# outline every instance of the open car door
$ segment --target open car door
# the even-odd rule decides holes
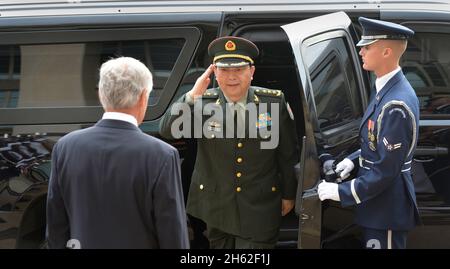
[[[359,124],[367,104],[368,94],[355,45],[351,32],[353,31],[350,18],[342,11],[289,24],[282,26],[290,41],[295,59],[300,83],[299,87],[304,111],[305,133],[301,155],[299,184],[297,194],[296,211],[299,216],[299,225],[298,248],[321,248],[329,235],[323,233],[324,211],[325,206],[329,208],[330,202],[322,203],[319,199],[317,193],[317,186],[321,181],[321,164],[319,160],[319,154],[331,154],[336,159],[359,148],[358,139]],[[340,210],[340,205],[336,203],[334,207]],[[334,232],[338,233],[342,228],[338,227]]]

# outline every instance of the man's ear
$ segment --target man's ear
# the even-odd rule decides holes
[[[389,47],[385,48],[383,51],[383,55],[384,57],[388,57],[392,55],[393,51],[393,49]]]
[[[144,89],[141,94],[138,101],[138,117],[140,118],[137,118],[138,124],[141,124],[144,118],[145,118],[145,114],[147,110],[148,102],[147,91],[148,90]]]
[[[146,94],[147,89],[146,91],[145,88],[139,96],[138,102],[137,103],[141,109],[145,104],[146,100],[145,100],[147,92]]]
[[[147,95],[147,91],[145,88],[140,95],[139,98],[138,102],[140,107],[146,106],[147,100],[146,101],[147,96],[145,95]]]

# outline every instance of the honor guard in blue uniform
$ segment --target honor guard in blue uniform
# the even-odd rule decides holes
[[[360,126],[360,149],[346,158],[336,166],[336,172],[340,173],[342,179],[348,177],[355,165],[359,167],[356,177],[340,184],[325,182],[320,183],[318,187],[319,198],[323,201],[329,199],[341,202],[342,206],[356,205],[356,218],[355,222],[363,228],[364,248],[406,248],[407,232],[420,222],[411,172],[412,159],[416,147],[419,123],[419,102],[414,90],[403,74],[399,65],[399,59],[406,49],[407,41],[414,33],[411,29],[394,23],[360,17],[359,21],[363,29],[363,35],[357,46],[361,47],[360,52],[365,70],[374,72],[376,76],[375,86],[377,91],[372,93],[371,99]]]
[[[293,208],[297,185],[294,167],[298,160],[295,123],[290,109],[286,102],[282,91],[251,86],[255,69],[254,62],[259,52],[255,44],[246,39],[228,36],[215,39],[209,46],[208,51],[214,62],[197,80],[192,90],[180,98],[175,104],[180,105],[189,104],[191,113],[199,103],[202,110],[211,107],[220,110],[224,116],[228,110],[234,110],[235,128],[223,118],[211,119],[209,115],[201,115],[203,130],[202,137],[197,139],[197,155],[187,202],[187,213],[204,221],[207,225],[207,235],[211,248],[273,248],[277,242],[282,216],[286,214]],[[170,108],[161,121],[160,130],[161,135],[166,138],[174,138],[171,130],[179,114],[170,114]],[[278,122],[278,144],[273,148],[263,148],[261,143],[271,138],[261,135],[264,130],[276,128]],[[251,113],[245,109],[248,104],[260,109],[264,104],[269,109],[265,112],[258,111],[257,118],[252,122]],[[213,71],[219,87],[207,89]],[[255,139],[248,134],[253,131],[259,132]],[[245,128],[239,128],[240,123],[244,123]],[[226,134],[231,130],[232,138]],[[191,132],[195,132],[195,123]],[[191,117],[196,117],[194,112]]]

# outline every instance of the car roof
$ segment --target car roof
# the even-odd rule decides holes
[[[159,13],[182,12],[267,12],[271,11],[276,12],[317,11],[322,12],[365,10],[366,11],[372,11],[388,9],[391,10],[423,10],[450,11],[450,5],[448,0],[371,0],[360,1],[326,0],[214,0],[198,0],[194,1],[174,0],[154,1],[86,0],[68,0],[64,1],[52,0],[4,0],[0,2],[0,17],[41,16],[53,16],[85,14],[111,14],[118,13],[122,14],[133,13]]]

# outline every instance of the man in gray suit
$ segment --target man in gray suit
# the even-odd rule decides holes
[[[132,58],[122,57],[105,62],[100,69],[99,97],[105,112],[102,119],[92,127],[70,133],[59,140],[53,149],[51,178],[50,178],[47,203],[47,240],[50,248],[189,248],[186,218],[180,175],[180,162],[177,150],[169,145],[142,132],[137,126],[143,121],[147,106],[149,94],[152,88],[152,75],[145,65]]]

